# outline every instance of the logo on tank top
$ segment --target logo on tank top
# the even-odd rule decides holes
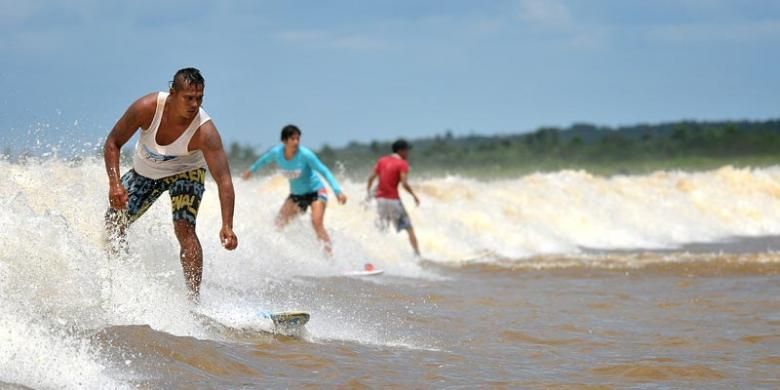
[[[169,156],[156,153],[148,148],[145,144],[144,146],[143,144],[144,156],[148,160],[155,161],[153,162],[159,163],[172,160],[177,158],[177,156]]]

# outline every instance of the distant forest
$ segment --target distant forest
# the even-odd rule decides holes
[[[683,121],[652,125],[644,124],[614,128],[587,124],[575,124],[567,128],[544,127],[530,133],[486,136],[480,135],[455,136],[449,131],[433,137],[408,140],[413,146],[410,156],[410,162],[415,172],[434,174],[446,173],[472,175],[479,177],[497,177],[537,171],[552,171],[564,169],[584,169],[599,174],[642,173],[659,169],[675,169],[692,170],[716,168],[728,164],[736,166],[766,166],[780,163],[780,120],[761,121],[733,121],[711,122]],[[335,171],[342,169],[349,176],[368,175],[377,157],[391,152],[390,146],[395,139],[383,139],[367,143],[351,142],[346,147],[334,148],[326,145],[317,151],[321,160]],[[229,157],[235,170],[244,170],[265,150],[256,150],[249,146],[234,143],[229,146]]]
[[[780,164],[780,118],[763,121],[682,121],[659,124],[643,124],[616,128],[586,124],[575,124],[565,128],[545,127],[529,133],[493,135],[454,135],[449,131],[427,138],[407,139],[414,147],[409,155],[414,177],[448,174],[455,174],[479,178],[497,178],[537,172],[547,172],[568,169],[584,169],[591,173],[603,175],[645,173],[657,170],[699,170],[714,169],[726,165],[738,167],[758,167]],[[390,153],[394,135],[386,134],[382,139],[364,143],[354,141],[343,147],[324,146],[316,151],[321,160],[337,174],[357,178],[367,177],[377,158]],[[231,143],[227,148],[233,174],[241,173],[269,147],[260,149],[247,144]],[[14,153],[9,146],[0,147],[0,160],[23,161],[30,157],[49,157],[76,151],[79,147],[65,148],[54,154],[42,145],[36,149]],[[123,164],[130,164],[134,145],[126,145],[122,155]],[[87,154],[81,153],[67,159],[80,162]],[[95,157],[102,157],[102,148],[94,148]]]

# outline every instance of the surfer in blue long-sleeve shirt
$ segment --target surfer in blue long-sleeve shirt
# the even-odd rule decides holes
[[[255,161],[242,175],[242,179],[249,179],[254,172],[268,164],[275,163],[283,175],[289,180],[290,188],[290,194],[282,206],[276,219],[276,226],[281,229],[295,217],[306,212],[307,208],[311,206],[312,224],[318,238],[322,243],[326,254],[331,255],[332,251],[332,245],[328,234],[324,227],[324,215],[328,199],[328,193],[317,173],[323,176],[335,194],[340,204],[345,204],[347,199],[331,172],[318,158],[314,152],[300,144],[301,130],[293,125],[286,125],[281,132],[281,144],[272,148]]]

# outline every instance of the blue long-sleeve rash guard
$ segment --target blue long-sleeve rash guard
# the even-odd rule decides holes
[[[338,183],[330,171],[318,158],[314,152],[304,146],[299,146],[298,150],[294,156],[289,160],[285,159],[284,154],[284,145],[280,144],[272,148],[260,157],[250,166],[249,170],[253,173],[264,166],[272,162],[276,164],[282,174],[289,180],[290,188],[290,192],[295,195],[299,195],[307,193],[316,192],[324,186],[321,181],[315,173],[315,171],[325,178],[332,189],[337,195],[342,192]]]

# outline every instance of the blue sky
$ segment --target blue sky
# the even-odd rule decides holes
[[[0,0],[0,147],[51,143],[67,145],[94,142],[106,134],[131,101],[151,91],[165,90],[172,75],[180,67],[198,66],[206,78],[205,106],[227,143],[237,141],[263,148],[277,142],[280,128],[290,122],[302,127],[304,144],[317,148],[325,144],[339,147],[351,141],[390,140],[400,136],[415,138],[451,131],[456,135],[530,132],[541,126],[566,126],[575,122],[614,125],[693,119],[708,120],[777,118],[780,89],[780,1],[763,0],[569,0],[236,1],[207,2],[145,0],[116,2],[95,0],[41,1]]]

